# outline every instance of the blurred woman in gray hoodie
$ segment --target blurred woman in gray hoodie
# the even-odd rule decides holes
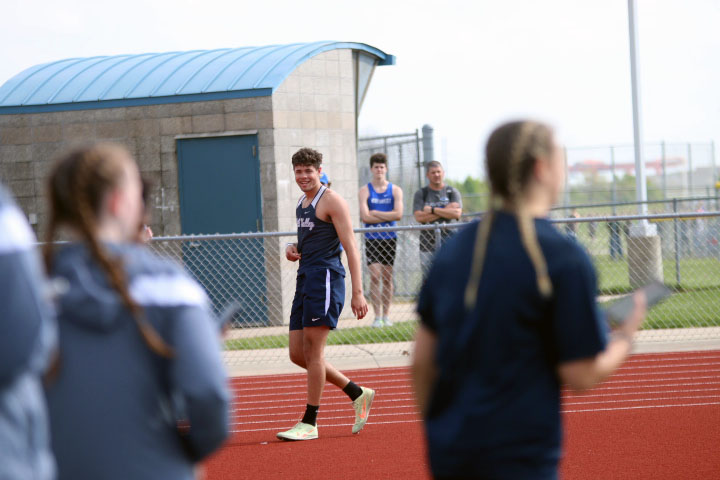
[[[135,162],[123,147],[102,143],[74,151],[60,160],[51,173],[49,188],[51,212],[44,255],[49,274],[67,286],[58,299],[59,352],[56,371],[47,388],[52,441],[60,479],[193,479],[194,464],[219,448],[228,435],[229,399],[226,376],[221,360],[217,330],[203,289],[178,266],[157,256],[134,242],[143,216],[140,176]],[[72,241],[59,246],[51,244],[59,230]]]
[[[36,249],[36,240],[23,214],[13,201],[4,188],[0,184],[0,480],[49,480],[54,478],[55,468],[50,449],[46,409],[41,380],[42,375],[47,365],[50,352],[54,345],[56,333],[49,306],[46,300],[45,282]]]

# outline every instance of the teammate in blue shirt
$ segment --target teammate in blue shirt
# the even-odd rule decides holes
[[[179,265],[157,256],[135,241],[143,218],[140,175],[134,161],[122,146],[100,144],[75,150],[62,158],[51,172],[49,197],[51,209],[44,254],[46,265],[55,282],[66,286],[57,299],[59,335],[58,361],[46,389],[50,417],[51,435],[60,479],[166,479],[194,480],[195,464],[220,447],[229,434],[229,392],[220,354],[218,330],[203,290]],[[52,244],[60,228],[69,243]]]
[[[486,166],[491,189],[491,208],[482,220],[465,227],[441,247],[420,295],[417,308],[421,317],[413,362],[413,376],[417,402],[424,418],[431,468],[435,478],[532,479],[556,479],[561,444],[560,399],[561,383],[580,390],[596,385],[618,368],[630,351],[632,337],[645,316],[645,296],[636,295],[636,307],[623,326],[610,335],[596,303],[596,279],[592,264],[581,246],[558,231],[546,219],[550,208],[559,196],[564,183],[564,157],[549,127],[531,120],[503,124],[492,133],[486,147]]]
[[[393,231],[386,232],[371,232],[365,233],[365,243],[366,259],[371,276],[370,289],[370,297],[374,308],[375,318],[373,327],[392,326],[389,314],[390,306],[393,294],[393,270],[397,246],[397,233]],[[359,206],[360,216],[366,227],[383,227],[394,226],[402,219],[403,211],[403,192],[400,187],[387,181],[387,156],[383,153],[378,153],[370,156],[370,167],[372,174],[372,181],[359,189]],[[380,284],[382,279],[382,291]]]
[[[368,308],[363,295],[360,258],[354,237],[348,205],[340,195],[320,183],[322,154],[309,148],[302,148],[293,155],[292,161],[296,183],[303,192],[296,208],[298,242],[286,245],[286,259],[299,262],[295,294],[290,315],[289,350],[291,362],[307,370],[307,406],[303,418],[290,430],[278,433],[277,437],[286,440],[309,440],[318,438],[317,415],[325,382],[330,382],[343,390],[353,402],[356,417],[351,433],[358,433],[366,423],[375,394],[374,390],[357,385],[324,360],[324,349],[329,331],[336,328],[345,300],[344,268],[340,260],[341,243],[347,254],[352,286],[351,309],[359,320],[366,315]]]

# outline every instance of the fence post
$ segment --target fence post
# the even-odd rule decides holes
[[[673,219],[674,225],[674,233],[675,255],[676,283],[676,287],[679,287],[681,279],[680,273],[679,254],[680,250],[678,228],[678,222],[677,218]],[[673,198],[673,213],[677,213],[677,198]]]
[[[615,147],[610,145],[611,165],[611,174],[612,178],[611,191],[612,215],[616,215],[617,190],[616,182],[615,165]]]
[[[418,185],[418,189],[423,187],[424,182],[423,180],[424,172],[423,163],[421,159],[421,150],[419,130],[417,129],[415,130],[416,142],[416,150],[417,160],[418,178],[419,182]]]
[[[440,225],[438,222],[435,227],[434,231],[435,245],[435,249],[436,253],[440,248],[441,246],[442,238]]]
[[[663,199],[665,200],[667,197],[667,186],[666,163],[666,145],[664,139],[661,143],[661,150],[662,172],[662,185]]]
[[[433,128],[427,124],[422,126],[422,131],[423,155],[424,165],[427,165],[429,161],[434,161],[434,149]]]
[[[688,163],[688,179],[687,177],[688,185],[688,196],[691,197],[693,196],[693,184],[692,173],[693,169],[692,160],[692,144],[688,143],[687,149]]]

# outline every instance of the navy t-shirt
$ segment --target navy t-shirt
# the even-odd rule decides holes
[[[561,234],[545,219],[535,219],[538,240],[547,263],[553,289],[552,297],[544,300],[538,290],[535,271],[521,241],[516,219],[508,213],[498,212],[493,222],[474,311],[466,314],[463,299],[479,222],[466,226],[445,244],[438,254],[419,298],[418,309],[423,324],[437,335],[436,363],[438,378],[432,390],[426,424],[432,471],[437,476],[476,475],[503,478],[555,478],[561,447],[560,382],[556,372],[558,364],[594,356],[605,348],[608,332],[596,303],[596,277],[590,260],[580,245]]]

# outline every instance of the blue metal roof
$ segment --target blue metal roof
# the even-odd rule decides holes
[[[131,55],[106,56],[68,59],[34,66],[13,77],[0,87],[0,114],[42,112],[212,100],[270,95],[294,69],[313,56],[333,49],[351,49],[365,52],[378,58],[379,65],[393,65],[396,58],[366,44],[346,42],[315,42],[256,47]]]

